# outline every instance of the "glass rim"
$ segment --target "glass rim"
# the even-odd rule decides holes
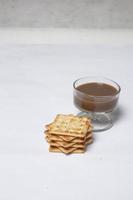
[[[84,76],[86,77],[81,77],[77,79],[73,82],[73,88],[80,93],[81,93],[88,96],[96,98],[99,98],[110,97],[118,95],[121,91],[121,88],[119,84],[111,79],[105,77],[99,76]],[[110,95],[98,96],[86,94],[86,93],[79,90],[75,87],[75,84],[79,81],[85,79],[89,78],[87,79],[91,78],[95,78],[93,79],[98,78],[100,78],[111,82],[115,84],[118,88],[118,89],[115,95]],[[104,81],[103,82],[104,84]]]

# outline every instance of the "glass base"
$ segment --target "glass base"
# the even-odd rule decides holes
[[[90,118],[92,120],[93,130],[94,132],[98,132],[103,131],[110,129],[113,125],[112,119],[111,117],[111,113],[91,112],[85,112],[83,111],[79,113],[78,112],[78,116],[84,116]]]

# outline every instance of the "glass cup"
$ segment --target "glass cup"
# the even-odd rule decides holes
[[[121,89],[119,85],[115,82],[107,78],[101,77],[84,77],[76,80],[73,84],[73,90],[74,88],[73,94],[74,104],[80,111],[81,112],[77,114],[80,116],[86,116],[92,119],[93,127],[94,131],[101,131],[106,130],[112,127],[113,123],[112,118],[112,113],[116,108],[118,102],[119,96]],[[89,90],[88,92],[82,91],[80,91],[79,86],[83,85],[84,84],[88,84],[91,83],[105,84],[112,87],[116,90],[115,94],[107,95],[89,95]]]

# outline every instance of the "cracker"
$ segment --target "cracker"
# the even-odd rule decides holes
[[[84,153],[85,151],[85,149],[77,148],[71,148],[70,150],[70,148],[67,150],[66,150],[62,147],[56,147],[50,146],[49,149],[50,152],[56,152],[68,154],[73,153]]]
[[[54,135],[54,134],[57,135],[74,136],[77,137],[85,137],[87,132],[88,132],[88,129],[91,128],[91,123],[89,119],[85,117],[79,117],[72,115],[64,115],[60,114],[55,118],[54,122],[46,126],[49,132]]]
[[[45,136],[50,138],[54,140],[63,141],[70,142],[76,139],[78,140],[82,140],[81,141],[85,138],[93,134],[91,133],[93,132],[88,132],[86,133],[86,137],[82,138],[81,137],[69,136],[61,135],[61,132],[59,136],[59,133],[58,135],[52,134],[48,131],[45,131]]]
[[[59,135],[54,135],[47,132],[45,132],[45,135],[46,139],[52,140],[55,141],[62,141],[71,143],[72,142],[80,142],[78,143],[83,142],[88,138],[91,138],[92,137],[92,133],[91,132],[87,133],[86,137],[82,138],[78,137],[65,136]]]
[[[51,152],[61,152],[66,154],[75,153],[84,153],[87,145],[93,142],[92,133],[92,127],[91,122],[88,118],[84,117],[80,117],[72,115],[64,115],[61,114],[57,115],[54,121],[50,124],[46,125],[47,130],[45,130],[45,135],[46,139],[50,145],[49,150]]]
[[[90,144],[94,141],[92,140],[94,139],[90,138],[88,139],[83,143],[84,142],[80,143],[72,142],[71,143],[56,141],[54,141],[50,140],[52,141],[48,140],[48,141],[51,146],[60,147],[68,148],[72,147],[79,148],[83,148],[88,144]]]

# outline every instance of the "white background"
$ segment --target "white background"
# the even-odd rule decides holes
[[[133,193],[132,189],[133,185],[133,143],[132,123],[133,101],[133,91],[132,87],[133,83],[133,45],[72,45],[1,45],[0,48],[0,142],[0,200],[22,200],[26,199],[37,200],[50,200],[54,199],[63,200],[79,200],[84,199],[99,200],[120,200],[133,200]],[[108,77],[118,82],[122,88],[119,104],[120,111],[119,116],[113,128],[105,132],[94,134],[95,141],[88,149],[86,153],[66,156],[62,154],[48,153],[48,145],[44,139],[43,129],[45,124],[51,122],[57,113],[62,113],[67,114],[72,113],[76,115],[77,111],[73,104],[72,91],[72,84],[75,79],[87,75],[95,75]]]
[[[0,27],[40,27],[51,28],[55,27],[60,28],[60,27],[71,28],[77,28],[75,29],[82,28],[133,28],[133,0],[0,0]]]

